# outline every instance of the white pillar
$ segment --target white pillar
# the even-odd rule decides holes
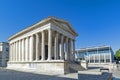
[[[15,61],[15,42],[13,42],[13,61]]]
[[[72,60],[72,56],[73,58],[72,51],[72,47],[71,43],[72,45],[72,40],[70,38],[69,43],[69,57],[68,55],[69,60],[73,61]]]
[[[13,61],[13,55],[12,57],[13,53],[13,51],[12,42],[11,44],[10,47],[11,45],[10,52],[11,52],[10,56],[10,58],[11,56],[10,61]]]
[[[25,52],[26,50],[26,55],[25,60],[28,61],[28,59],[29,55],[28,57],[29,51],[29,45],[28,47],[29,40],[28,42],[29,37],[27,37],[26,39],[25,46],[26,44],[25,49],[26,49]]]
[[[9,47],[10,47],[9,54],[9,61],[12,61],[12,44],[10,44]]]
[[[39,53],[40,49],[39,51],[40,47],[40,38],[38,32],[36,35],[36,61],[40,60],[39,59],[39,57],[40,51]]]
[[[52,30],[50,28],[48,31],[48,60],[51,60],[52,50]]]
[[[16,61],[18,61],[18,40],[16,43]]]
[[[60,59],[63,60],[64,60],[64,55],[65,57],[64,52],[64,46],[63,39],[64,41],[63,37],[64,37],[61,33],[61,37],[60,50],[60,55],[61,55]]]
[[[75,61],[75,40],[73,40],[73,51],[72,49],[73,53],[73,61]]]
[[[55,52],[54,51],[55,55],[55,60],[59,59],[58,58],[58,33],[56,31],[55,36],[55,44],[54,48]]]
[[[20,56],[20,61],[22,61],[22,40],[20,40],[20,55],[19,58]]]
[[[66,60],[68,60],[68,38],[66,36],[66,51],[65,56],[66,54]]]
[[[30,61],[33,61],[34,47],[34,36],[33,34],[30,38]]]
[[[25,51],[24,44],[25,46],[24,42],[24,39],[22,39],[22,61],[24,61],[24,49]]]
[[[14,61],[16,61],[16,41],[14,44]]]
[[[42,35],[42,43],[41,47],[42,45],[41,49],[42,47],[41,51],[42,59],[40,60],[45,60],[45,32],[43,30]]]
[[[20,55],[21,51],[20,53],[21,47],[20,49],[21,44],[20,43],[20,39],[18,42],[19,46],[17,47],[19,48],[18,52],[19,58],[18,56],[18,61],[20,61]]]

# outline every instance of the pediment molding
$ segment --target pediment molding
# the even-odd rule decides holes
[[[17,33],[10,37],[9,40],[10,40],[17,37],[22,35],[23,34],[32,30],[36,28],[41,27],[46,24],[50,23],[54,24],[58,26],[66,31],[67,31],[75,36],[79,36],[78,35],[75,31],[67,21],[63,20],[53,17],[50,17],[46,18],[32,25]]]

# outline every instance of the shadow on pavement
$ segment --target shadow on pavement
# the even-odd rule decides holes
[[[17,71],[13,70],[4,69],[0,69],[0,80],[77,80],[77,79],[62,77],[57,76],[59,75],[50,75],[42,74],[38,74],[26,72]]]

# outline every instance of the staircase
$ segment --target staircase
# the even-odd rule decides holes
[[[69,62],[69,69],[70,73],[72,73],[85,70],[79,63],[73,62]]]

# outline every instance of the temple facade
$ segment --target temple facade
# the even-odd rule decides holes
[[[49,17],[45,19],[17,33],[9,38],[10,50],[9,60],[8,64],[8,68],[18,68],[33,69],[42,72],[51,72],[68,73],[69,71],[69,62],[74,61],[75,59],[75,40],[77,35],[78,35],[72,27],[67,21],[63,20],[53,17]]]

